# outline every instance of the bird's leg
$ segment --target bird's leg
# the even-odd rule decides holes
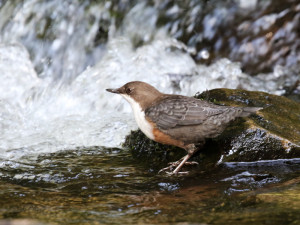
[[[161,173],[167,171],[172,171],[173,168],[175,168],[179,166],[182,162],[183,161],[185,160],[185,163],[183,164],[188,165],[198,165],[198,163],[196,162],[186,162],[188,161],[184,159],[189,155],[187,155],[183,157],[177,161],[168,163],[170,165],[158,171],[160,172],[157,173]],[[171,173],[172,174],[174,172],[171,172]],[[165,172],[168,173],[170,172]]]
[[[195,148],[197,147],[193,144],[191,144],[187,146],[186,149],[188,153],[182,160],[180,163],[172,173],[173,174],[175,174],[179,172],[179,171],[182,167],[192,155],[196,152],[197,152],[198,148]]]
[[[171,174],[175,174],[179,172],[180,173],[182,173],[178,171],[182,168],[183,165],[195,165],[199,163],[195,162],[187,162],[187,161],[194,153],[198,151],[199,147],[198,149],[194,144],[188,144],[185,149],[188,153],[188,154],[179,160],[175,162],[171,163],[171,165],[167,167],[160,170],[159,173],[169,170],[170,170],[175,167],[176,167],[175,170],[170,173]],[[181,172],[184,173],[188,173],[186,172]],[[202,146],[204,143],[203,141]]]

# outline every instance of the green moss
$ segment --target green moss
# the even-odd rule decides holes
[[[218,103],[224,105],[241,106],[250,106],[263,107],[264,109],[258,112],[258,116],[252,116],[251,118],[255,125],[263,128],[269,131],[282,137],[290,140],[300,146],[300,104],[285,97],[281,96],[272,95],[267,93],[261,92],[254,92],[236,89],[214,89],[209,91],[204,92],[195,97],[209,100],[214,103],[216,98]]]

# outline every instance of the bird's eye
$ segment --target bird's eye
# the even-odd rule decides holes
[[[130,88],[126,88],[125,92],[126,90],[126,94],[128,94],[129,95],[132,91],[132,89]]]

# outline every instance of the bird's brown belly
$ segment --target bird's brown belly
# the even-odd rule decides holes
[[[169,135],[168,135],[157,128],[154,128],[153,130],[154,140],[157,142],[164,144],[173,145],[182,148],[184,148],[185,145],[183,141],[176,139],[173,138]]]

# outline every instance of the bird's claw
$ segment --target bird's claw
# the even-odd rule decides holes
[[[173,172],[168,172],[166,171],[165,173],[170,176],[177,175],[188,175],[189,173],[189,171],[181,171],[177,172],[171,171]]]
[[[185,162],[184,165],[189,165],[187,166],[194,165],[199,165],[199,163],[195,161],[191,161],[189,162]],[[178,166],[180,162],[176,165]],[[170,163],[169,162],[169,164],[170,164]],[[171,162],[171,164],[172,164],[172,163]]]
[[[182,172],[178,171],[179,172],[174,172],[174,168],[176,169],[181,162],[181,160],[178,161],[169,163],[167,164],[170,165],[166,167],[161,169],[162,170],[159,170],[158,174],[165,172],[166,174],[171,175],[178,174],[182,175],[186,175],[190,172],[186,171]],[[200,163],[193,161],[189,162],[185,162],[184,165],[197,165]],[[167,172],[170,171],[172,172]]]

